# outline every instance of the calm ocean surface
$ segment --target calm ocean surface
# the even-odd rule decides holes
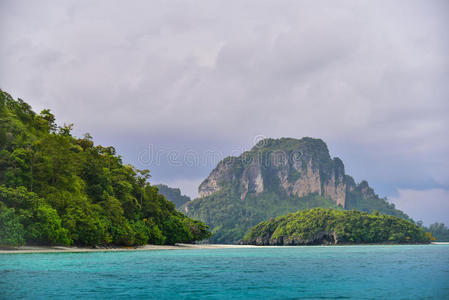
[[[0,299],[28,298],[33,299],[66,298],[89,299],[93,298],[104,299],[128,298],[139,299],[224,299],[228,298],[289,299],[335,299],[449,299],[449,245],[407,245],[403,246],[348,246],[326,247],[287,247],[199,250],[173,250],[82,253],[22,254],[0,254]]]

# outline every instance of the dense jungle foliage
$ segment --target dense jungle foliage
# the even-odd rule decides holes
[[[15,100],[7,93],[0,90],[0,245],[7,246],[28,244],[49,245],[81,245],[85,246],[110,245],[174,244],[180,242],[191,242],[207,238],[211,235],[204,223],[189,218],[176,210],[174,204],[166,200],[164,196],[158,193],[158,188],[148,183],[149,170],[139,170],[132,166],[124,164],[113,148],[95,145],[88,133],[82,138],[77,138],[71,135],[72,125],[57,126],[54,115],[47,109],[37,114],[21,99]]]
[[[299,245],[373,243],[426,243],[434,240],[431,234],[426,232],[421,228],[410,221],[396,217],[387,215],[383,215],[376,212],[371,214],[364,212],[353,210],[341,210],[331,209],[315,208],[312,209],[300,211],[268,220],[260,223],[250,229],[243,239],[241,243],[260,245]]]

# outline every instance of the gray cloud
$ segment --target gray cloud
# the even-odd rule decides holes
[[[399,190],[398,196],[392,199],[392,200],[398,208],[408,212],[410,216],[417,221],[422,220],[424,224],[429,225],[433,223],[437,220],[444,222],[447,226],[449,223],[449,191],[441,189],[418,190],[407,189],[403,190]],[[423,209],[422,201],[425,203],[426,209]]]
[[[333,155],[342,157],[349,172],[359,180],[367,178],[381,195],[395,195],[397,189],[449,189],[449,117],[449,72],[448,1],[240,1],[236,2],[222,1],[72,1],[2,1],[0,5],[0,87],[30,102],[37,111],[47,106],[54,111],[60,123],[75,123],[75,134],[90,132],[98,142],[115,145],[126,161],[139,164],[138,157],[151,143],[165,149],[193,150],[201,153],[210,148],[225,154],[248,147],[253,137],[258,134],[273,137],[320,137],[327,141]],[[175,167],[163,162],[151,167],[154,181],[179,183],[196,182],[207,175],[213,165],[198,167]]]

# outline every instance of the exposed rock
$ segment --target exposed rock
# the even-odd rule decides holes
[[[309,160],[305,168],[297,169],[300,173],[300,178],[296,180],[293,184],[287,185],[286,184],[286,188],[287,192],[290,188],[292,190],[292,194],[296,195],[300,197],[313,193],[322,194],[321,187],[321,180],[320,173],[318,168],[312,168],[312,160]]]
[[[204,197],[208,196],[215,192],[217,192],[220,188],[220,183],[227,179],[228,179],[229,175],[230,165],[227,161],[221,161],[208,177],[208,178],[201,183],[199,187],[199,196]]]
[[[231,183],[239,187],[240,199],[244,200],[249,192],[253,192],[257,195],[264,191],[264,183],[263,168],[267,176],[274,174],[279,182],[280,186],[286,194],[301,197],[314,193],[331,198],[336,204],[345,207],[346,194],[348,186],[343,165],[339,159],[331,160],[326,145],[320,140],[315,140],[319,146],[318,154],[322,155],[321,159],[312,152],[305,152],[312,149],[300,149],[302,144],[298,143],[298,149],[291,149],[285,150],[281,149],[265,152],[266,148],[254,148],[240,157],[232,157],[219,163],[215,169],[211,172],[207,179],[203,181],[199,187],[199,194],[200,198],[206,197],[220,190],[225,186]],[[330,168],[325,170],[324,166],[329,164]],[[244,171],[239,171],[242,164]],[[265,157],[259,154],[264,153]]]
[[[331,158],[326,144],[321,139],[306,138],[300,139],[283,138],[264,140],[250,150],[237,157],[229,157],[221,161],[205,180],[199,185],[199,197],[187,203],[179,209],[191,217],[204,221],[210,226],[214,233],[211,242],[226,243],[238,241],[248,229],[261,221],[287,213],[315,207],[357,209],[368,211],[376,210],[380,212],[406,218],[408,217],[384,199],[378,197],[365,181],[357,185],[351,176],[346,175],[343,162],[337,158]],[[281,241],[270,241],[263,237],[263,243],[281,243]],[[313,243],[313,241],[301,241],[301,243]]]
[[[264,191],[263,176],[262,178],[261,167],[257,161],[248,166],[250,167],[244,169],[241,179],[241,186],[243,190],[241,193],[240,198],[242,200],[244,200],[248,192],[251,191],[255,192],[257,196]]]
[[[328,196],[335,201],[337,205],[342,205],[340,206],[345,207],[345,203],[346,195],[347,185],[342,176],[336,179],[335,174],[336,173],[332,173],[330,180],[324,185],[324,194]]]

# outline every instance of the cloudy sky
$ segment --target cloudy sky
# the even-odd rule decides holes
[[[414,218],[428,224],[435,221],[449,223],[449,57],[449,2],[444,0],[398,1],[214,1],[82,1],[35,1],[1,0],[0,8],[0,88],[30,103],[36,111],[49,107],[56,115],[58,123],[75,123],[74,135],[80,136],[88,131],[99,144],[114,145],[125,161],[151,170],[153,184],[162,182],[180,187],[184,193],[195,197],[197,187],[221,157],[248,150],[259,137],[319,137],[327,142],[332,156],[343,158],[347,172],[358,181],[366,178],[380,196],[386,196]]]

